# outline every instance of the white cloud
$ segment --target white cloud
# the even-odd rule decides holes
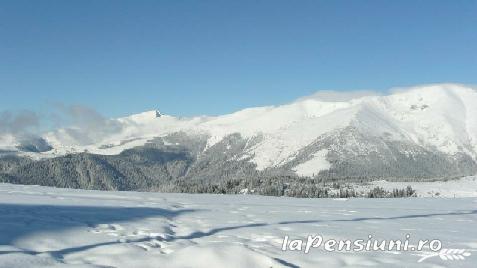
[[[116,120],[106,118],[98,112],[90,107],[79,105],[72,105],[68,106],[59,104],[57,108],[59,112],[56,117],[62,119],[64,124],[71,125],[52,132],[54,133],[59,131],[69,136],[69,139],[80,145],[85,145],[94,143],[110,135],[121,131],[123,127],[121,123]]]
[[[6,111],[0,112],[0,133],[19,134],[28,134],[36,130],[39,126],[39,117],[36,113],[31,111],[23,110],[24,111],[16,112]]]
[[[378,96],[383,94],[377,91],[369,90],[344,91],[332,90],[320,90],[313,94],[308,96],[302,97],[296,100],[297,101],[309,100],[310,99],[331,102],[336,102],[347,101],[358,98],[369,96]]]

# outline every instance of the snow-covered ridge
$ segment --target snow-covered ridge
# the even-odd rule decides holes
[[[448,154],[463,152],[477,159],[477,91],[471,87],[455,84],[436,84],[403,89],[389,95],[359,97],[345,101],[325,101],[318,98],[306,98],[285,105],[250,108],[222,116],[181,118],[162,114],[157,111],[150,111],[122,118],[108,120],[99,134],[73,128],[62,129],[45,134],[44,139],[55,149],[40,154],[44,156],[60,155],[70,152],[78,152],[87,151],[99,154],[117,154],[126,149],[145,144],[150,139],[181,131],[191,134],[205,134],[209,135],[208,148],[233,133],[240,133],[244,139],[261,135],[262,140],[247,152],[259,169],[280,165],[294,158],[298,152],[322,135],[351,126],[368,135],[395,140],[408,141],[424,147],[431,147]],[[325,159],[315,159],[324,164]],[[314,171],[307,170],[303,173],[309,173]]]

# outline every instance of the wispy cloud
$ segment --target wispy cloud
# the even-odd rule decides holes
[[[369,96],[376,96],[383,95],[383,93],[371,90],[344,91],[332,90],[320,90],[313,94],[308,96],[302,97],[295,101],[311,100],[309,99],[323,101],[334,102],[347,101],[358,98]]]
[[[55,131],[51,134],[55,135],[55,132],[61,131],[63,135],[67,134],[68,140],[77,144],[85,145],[97,142],[110,135],[121,131],[123,127],[119,121],[105,117],[92,108],[82,105],[68,105],[58,104],[56,106],[56,110],[53,114],[57,124],[65,126],[60,129]]]
[[[6,111],[0,112],[0,134],[10,134],[17,135],[30,134],[34,132],[39,128],[40,124],[40,118],[38,114],[31,111],[24,110],[18,112]]]
[[[384,96],[396,94],[400,94],[412,91],[417,89],[430,88],[440,89],[445,88],[461,88],[477,90],[477,85],[471,85],[455,83],[438,83],[434,84],[425,84],[413,86],[394,87],[386,90],[382,90],[378,91],[374,90],[320,90],[308,96],[302,97],[295,101],[301,101],[310,99],[330,102],[334,102],[347,101],[358,98],[369,96]]]
[[[57,104],[51,105],[51,109],[46,113],[39,113],[32,111],[25,110],[19,111],[6,111],[0,112],[0,135],[9,134],[16,137],[21,143],[27,143],[30,141],[37,140],[46,132],[50,129],[50,134],[55,137],[67,140],[71,143],[79,145],[87,145],[98,141],[114,133],[121,131],[122,127],[121,123],[117,120],[106,118],[94,109],[83,105],[74,105]],[[61,132],[61,135],[55,135]]]

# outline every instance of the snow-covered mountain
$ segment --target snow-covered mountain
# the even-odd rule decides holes
[[[190,150],[190,140],[198,140],[205,142],[203,146],[194,151],[194,156],[198,159],[205,155],[214,154],[213,158],[217,159],[217,152],[226,155],[225,161],[239,161],[251,163],[257,171],[272,170],[285,170],[304,176],[323,174],[328,176],[349,177],[369,176],[374,177],[418,177],[474,175],[477,171],[477,89],[457,84],[437,84],[403,89],[388,95],[359,97],[344,101],[331,101],[315,97],[304,98],[286,105],[251,108],[221,116],[181,118],[150,111],[123,118],[106,120],[94,129],[74,127],[60,129],[46,134],[41,138],[52,147],[42,152],[28,152],[29,156],[36,158],[61,156],[70,153],[87,152],[102,155],[117,155],[127,150],[140,147],[159,140],[163,146],[182,146]],[[0,140],[4,150],[14,150],[12,136]],[[178,134],[187,136],[189,140],[175,138]]]

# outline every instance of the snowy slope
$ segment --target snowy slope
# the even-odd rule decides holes
[[[139,267],[198,267],[216,268],[231,267],[303,267],[477,267],[476,223],[477,198],[348,199],[302,199],[247,196],[172,194],[125,192],[105,192],[0,184],[0,267],[16,268],[31,267],[116,267],[120,268]],[[292,239],[307,239],[307,235],[320,235],[325,239],[367,239],[368,235],[380,241],[384,239],[404,239],[406,234],[410,234],[409,245],[415,245],[419,239],[439,239],[444,249],[465,249],[467,253],[463,260],[442,259],[426,247],[421,251],[343,251],[327,252],[323,247],[312,248],[307,255],[302,251],[282,251],[282,245],[285,235]]]
[[[419,144],[434,146],[443,152],[454,153],[461,151],[470,152],[475,157],[477,115],[476,111],[477,91],[457,85],[435,85],[425,87],[411,88],[404,92],[382,97],[373,97],[365,101],[356,125],[364,128],[368,132],[377,135],[387,132],[393,134],[395,138],[408,139]]]
[[[44,135],[45,140],[55,149],[37,155],[41,157],[63,155],[67,153],[86,151],[104,155],[118,154],[126,149],[143,145],[151,139],[182,131],[190,135],[204,134],[209,136],[206,149],[221,141],[230,134],[239,133],[245,139],[259,137],[259,141],[246,148],[241,157],[250,159],[256,166],[258,170],[282,166],[294,160],[303,149],[324,136],[333,134],[350,127],[356,130],[362,135],[388,141],[398,141],[428,150],[434,150],[452,156],[462,153],[476,160],[477,156],[477,91],[469,87],[453,84],[440,84],[403,89],[387,96],[369,96],[338,102],[327,101],[316,98],[305,98],[286,105],[252,108],[221,116],[182,118],[162,114],[157,111],[151,111],[123,118],[108,120],[100,133],[90,133],[85,130],[72,128],[62,129]],[[327,156],[314,151],[295,164],[301,166],[292,170],[302,175],[315,174],[327,166]],[[312,159],[324,165],[302,165]],[[370,150],[360,141],[355,142],[363,150]],[[2,142],[8,144],[6,137]],[[416,150],[406,153],[413,154]]]

